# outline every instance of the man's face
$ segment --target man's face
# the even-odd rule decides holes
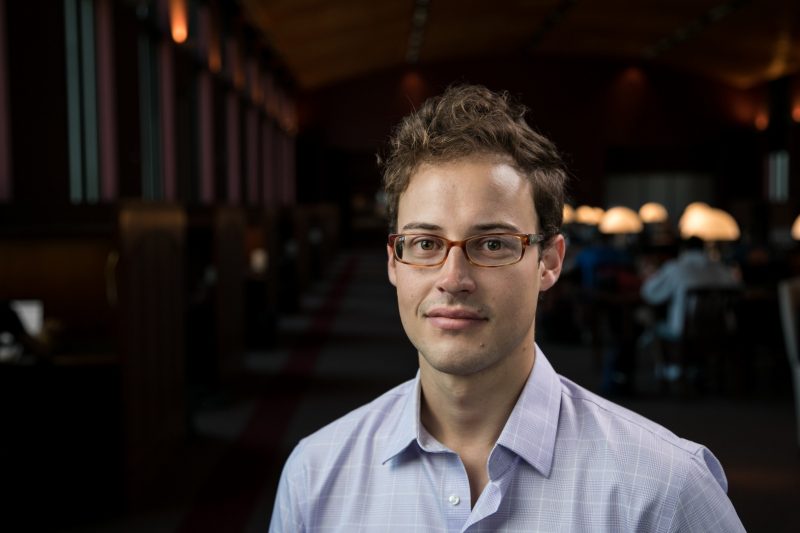
[[[420,364],[448,374],[467,376],[501,365],[517,370],[533,359],[535,316],[539,292],[553,286],[559,274],[564,251],[563,237],[557,236],[553,245],[540,254],[539,246],[528,246],[520,263],[495,268],[478,267],[468,262],[462,248],[452,247],[443,265],[436,267],[419,267],[397,262],[389,246],[388,269],[390,281],[396,286],[401,319],[407,335],[420,353]],[[471,157],[450,162],[421,166],[411,178],[408,187],[399,200],[397,225],[398,233],[424,233],[458,241],[484,233],[537,233],[539,228],[529,182],[510,165],[497,158]]]

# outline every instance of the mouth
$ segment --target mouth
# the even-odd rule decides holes
[[[454,308],[441,307],[431,309],[423,315],[434,327],[444,330],[455,331],[469,329],[485,323],[488,319],[479,313],[473,310],[462,308]]]

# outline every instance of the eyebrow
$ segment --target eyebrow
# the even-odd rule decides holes
[[[472,232],[503,232],[522,233],[518,227],[507,223],[499,222],[489,222],[475,225],[471,227]],[[411,222],[403,226],[402,231],[412,230],[435,231],[441,231],[444,229],[439,225],[421,222]]]
[[[473,229],[477,231],[483,232],[502,231],[506,231],[514,233],[522,233],[519,228],[513,225],[505,223],[499,222],[493,222],[489,223],[480,224],[473,226]]]
[[[412,222],[403,226],[402,231],[411,230],[439,231],[443,229],[439,226],[434,224],[430,224],[421,222]]]

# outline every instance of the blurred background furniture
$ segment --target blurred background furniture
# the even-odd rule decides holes
[[[181,207],[134,202],[117,206],[82,207],[50,213],[59,223],[36,211],[10,208],[0,210],[0,300],[39,300],[53,332],[47,354],[0,367],[0,420],[4,421],[0,446],[1,498],[13,502],[6,515],[19,516],[34,530],[56,523],[63,525],[136,507],[146,500],[153,480],[186,444],[184,309],[185,213]],[[48,513],[41,513],[42,502],[47,502]]]
[[[780,282],[778,288],[779,304],[786,349],[789,360],[794,390],[795,408],[797,419],[797,440],[800,447],[800,350],[798,346],[798,331],[800,327],[798,320],[800,316],[800,276]]]
[[[662,385],[666,386],[671,382],[679,382],[680,392],[726,391],[730,389],[740,391],[744,385],[743,366],[744,362],[738,340],[738,309],[742,296],[742,288],[730,287],[698,287],[686,290],[683,334],[680,338],[673,340],[662,338],[663,369],[661,373]]]

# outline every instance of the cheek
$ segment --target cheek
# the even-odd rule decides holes
[[[420,287],[419,281],[412,276],[405,275],[402,271],[397,271],[396,279],[397,295],[401,314],[408,315],[416,313],[416,309],[421,302],[422,287]]]
[[[529,320],[532,321],[536,311],[538,301],[539,289],[538,279],[532,283],[530,279],[520,279],[514,278],[505,280],[503,284],[502,289],[497,291],[492,303],[494,308],[498,310],[502,309],[503,314],[507,319],[511,318],[518,322],[524,323]],[[532,275],[538,275],[538,273],[532,273]]]

